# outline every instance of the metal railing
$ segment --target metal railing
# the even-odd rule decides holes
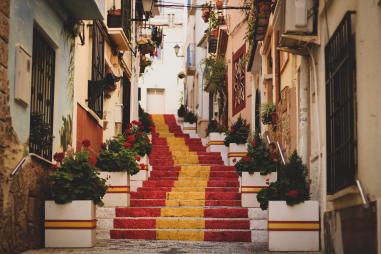
[[[13,177],[17,174],[24,164],[29,157],[32,157],[38,159],[40,161],[50,165],[54,165],[52,164],[54,163],[42,157],[41,156],[34,153],[29,153],[29,154],[23,157],[18,163],[15,167],[11,174],[11,177]]]
[[[286,164],[284,155],[279,142],[277,140],[276,142],[277,148],[281,157],[283,165],[284,164]],[[270,140],[270,139],[268,135],[266,135],[266,137],[268,144],[274,143]]]

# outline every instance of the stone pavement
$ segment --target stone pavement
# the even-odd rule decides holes
[[[277,252],[272,252],[262,251],[264,247],[254,243],[230,242],[202,242],[180,241],[156,241],[134,240],[99,240],[94,248],[68,249],[44,249],[27,251],[26,254],[41,254],[45,253],[60,254],[66,254],[71,253],[75,254],[90,253],[98,253],[115,254],[119,253],[148,254],[158,253],[159,254],[181,254],[192,253],[203,254],[212,253],[235,254],[262,254],[269,253],[274,254]],[[308,254],[305,252],[298,252],[298,254]]]

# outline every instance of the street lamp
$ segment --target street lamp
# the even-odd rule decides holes
[[[179,55],[180,46],[177,44],[174,46],[175,53],[177,57],[184,57],[184,55]]]

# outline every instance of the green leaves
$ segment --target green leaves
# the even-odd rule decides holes
[[[246,144],[250,130],[250,126],[245,119],[243,119],[240,115],[237,120],[226,133],[226,137],[224,141],[225,146],[229,146],[230,143],[242,144]]]
[[[62,204],[70,202],[74,200],[93,200],[95,204],[102,205],[101,198],[106,194],[106,189],[105,180],[98,177],[96,170],[89,162],[89,155],[88,151],[81,151],[76,153],[71,157],[66,157],[59,168],[49,176],[49,190],[48,197],[57,203]]]
[[[309,188],[309,184],[307,181],[307,167],[303,164],[301,159],[295,151],[290,157],[288,163],[280,168],[278,171],[278,180],[275,182],[270,184],[269,188],[261,190],[257,195],[257,199],[260,205],[263,210],[267,209],[269,200],[285,200],[288,205],[293,205],[298,204],[310,198]]]

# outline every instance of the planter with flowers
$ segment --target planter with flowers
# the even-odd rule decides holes
[[[144,131],[147,135],[151,143],[152,137],[152,133],[155,129],[154,123],[151,115],[143,110],[139,103],[139,121],[141,122],[142,126],[142,131]]]
[[[261,119],[263,124],[268,125],[272,124],[275,125],[277,121],[277,119],[276,106],[272,103],[268,103],[266,104],[262,104],[260,110]]]
[[[181,104],[177,111],[177,122],[179,125],[183,125],[182,124],[184,121],[184,117],[187,112],[187,111],[184,105],[182,104]]]
[[[242,197],[241,201],[242,207],[260,207],[260,206],[257,200],[257,193],[262,189],[267,188],[270,183],[277,181],[277,174],[276,169],[278,168],[279,162],[278,157],[274,149],[269,149],[257,133],[256,133],[252,142],[248,144],[248,154],[239,161],[235,166],[238,172],[241,176],[240,181]]]
[[[48,199],[45,203],[45,247],[91,247],[95,246],[96,210],[95,205],[103,205],[101,198],[106,194],[105,180],[101,179],[96,172],[95,164],[96,158],[89,154],[88,147],[91,143],[87,140],[83,142],[84,147],[78,153],[69,152],[65,155],[64,153],[57,153],[53,156],[57,163],[48,178]]]
[[[189,111],[188,111],[185,113],[183,127],[183,132],[186,134],[190,134],[188,135],[192,138],[197,138],[198,136],[196,132],[197,128],[196,129],[197,117],[193,112]]]
[[[319,205],[318,201],[309,201],[310,196],[309,189],[309,184],[307,181],[307,168],[302,162],[301,158],[294,152],[290,157],[288,163],[278,169],[278,178],[276,182],[271,183],[267,189],[263,189],[257,194],[257,199],[263,211],[268,208],[269,215],[268,219],[269,243],[269,251],[319,251],[319,238],[320,232],[319,209]]]
[[[225,138],[224,143],[228,148],[228,156],[229,166],[233,166],[242,158],[246,156],[247,152],[247,141],[250,130],[249,124],[240,116],[237,120],[226,133],[226,137]]]
[[[226,136],[225,131],[226,133],[226,128],[224,125],[220,124],[215,120],[211,120],[210,122],[209,120],[208,126],[206,130],[207,134],[207,152],[220,152],[221,154],[222,159],[224,160],[225,164],[227,164],[227,154],[228,150],[224,143]]]
[[[149,176],[149,163],[148,156],[151,152],[152,148],[152,145],[147,135],[144,131],[142,122],[134,120],[129,125],[124,135],[125,137],[124,146],[133,150],[137,155],[136,160],[140,167],[140,171],[135,175],[131,176],[131,190],[136,191],[138,187],[142,187],[143,181],[147,180]]]
[[[106,143],[102,144],[100,152],[98,156],[96,166],[101,170],[100,175],[105,180],[108,187],[105,197],[103,199],[105,206],[109,207],[126,206],[130,206],[130,176],[139,173],[139,168],[136,162],[136,153],[132,150],[124,147],[124,139],[121,135],[114,139],[108,140]]]

